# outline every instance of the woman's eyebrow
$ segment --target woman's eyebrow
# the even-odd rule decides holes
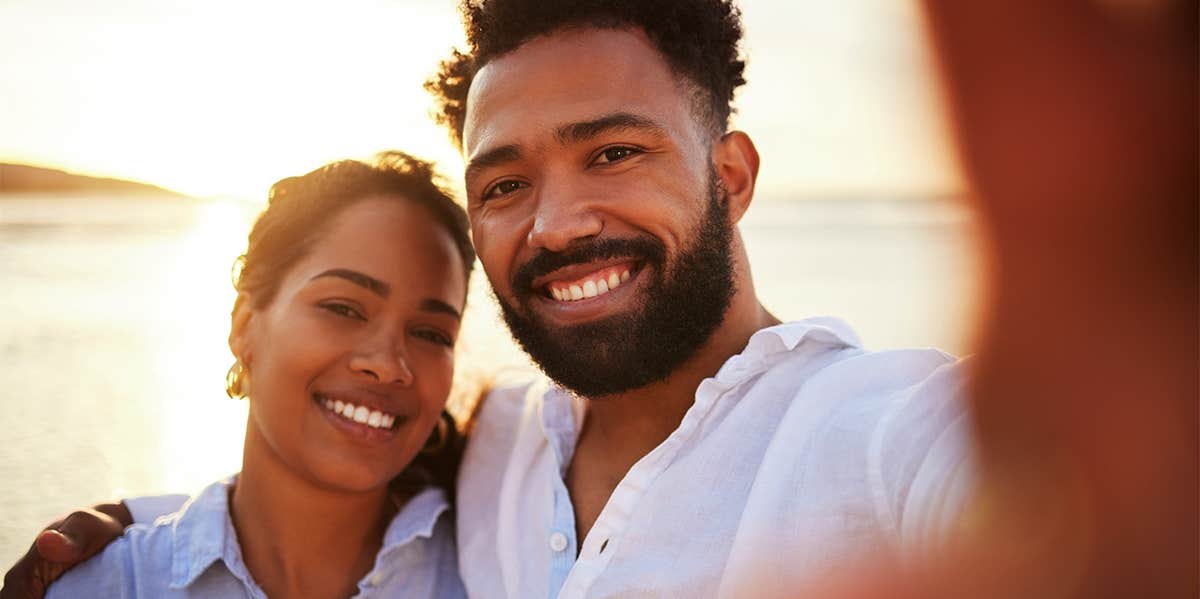
[[[325,271],[314,276],[310,280],[315,280],[326,277],[335,277],[343,279],[368,290],[383,298],[387,298],[390,293],[390,285],[384,282],[358,271],[341,268],[333,268]]]
[[[423,299],[420,305],[421,310],[429,312],[447,314],[461,321],[461,315],[459,311],[449,304],[443,301],[431,298]]]

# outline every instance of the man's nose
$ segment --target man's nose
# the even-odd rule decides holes
[[[539,190],[533,221],[527,236],[527,243],[531,249],[561,252],[577,240],[599,235],[604,225],[602,217],[594,208],[591,201],[583,197],[578,191],[569,189],[564,185],[548,185]]]
[[[352,371],[364,374],[381,383],[408,386],[414,382],[414,374],[409,366],[405,350],[402,343],[395,342],[390,335],[377,335],[352,355],[349,364]]]

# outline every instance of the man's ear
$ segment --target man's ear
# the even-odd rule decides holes
[[[730,222],[737,223],[748,208],[752,200],[759,167],[759,155],[753,142],[746,133],[739,131],[731,131],[719,138],[713,145],[712,158],[715,169],[726,190]]]
[[[239,293],[234,305],[231,315],[231,323],[228,341],[231,352],[243,365],[248,365],[252,356],[250,328],[254,311],[250,297],[244,293]]]

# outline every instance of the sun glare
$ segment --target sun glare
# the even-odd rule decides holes
[[[25,67],[10,66],[25,90],[0,94],[0,113],[29,116],[25,119],[0,117],[0,159],[47,164],[84,172],[149,181],[197,196],[227,195],[260,199],[272,180],[306,171],[334,159],[366,156],[394,146],[444,162],[455,173],[457,156],[444,133],[428,118],[429,98],[419,85],[462,34],[452,4],[346,2],[335,10],[303,5],[278,6],[219,2],[200,9],[178,6],[183,15],[133,3],[110,14],[57,18],[46,28],[22,28],[0,25],[0,48],[12,46],[6,54],[28,56],[28,48],[41,49]],[[27,20],[47,16],[27,6]],[[20,5],[0,7],[0,14],[20,10]]]
[[[270,182],[340,158],[363,157],[393,147],[436,160],[454,181],[462,162],[443,131],[428,118],[432,101],[420,85],[453,46],[462,46],[463,33],[452,1],[392,2],[357,0],[336,4],[216,1],[199,4],[177,0],[125,2],[93,15],[65,1],[15,0],[0,4],[0,54],[23,57],[0,66],[0,160],[48,165],[86,173],[148,181],[194,195],[262,198]],[[919,19],[911,2],[849,0],[833,4],[818,2],[744,2],[749,85],[739,93],[736,125],[752,133],[765,160],[759,187],[766,195],[792,197],[821,194],[943,195],[960,187],[941,123]]]

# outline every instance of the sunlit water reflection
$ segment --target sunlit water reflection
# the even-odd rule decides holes
[[[0,197],[0,387],[0,423],[0,564],[12,563],[46,522],[68,509],[130,494],[192,490],[238,469],[247,407],[224,396],[224,374],[232,360],[226,344],[233,295],[229,267],[243,248],[255,206],[148,198]],[[838,314],[856,325],[870,347],[930,345],[963,352],[975,274],[964,208],[950,203],[871,201],[774,202],[759,200],[742,223],[760,297],[775,314],[785,319],[821,314]],[[474,382],[492,373],[530,368],[508,338],[481,273],[476,273],[460,348],[459,376]]]

